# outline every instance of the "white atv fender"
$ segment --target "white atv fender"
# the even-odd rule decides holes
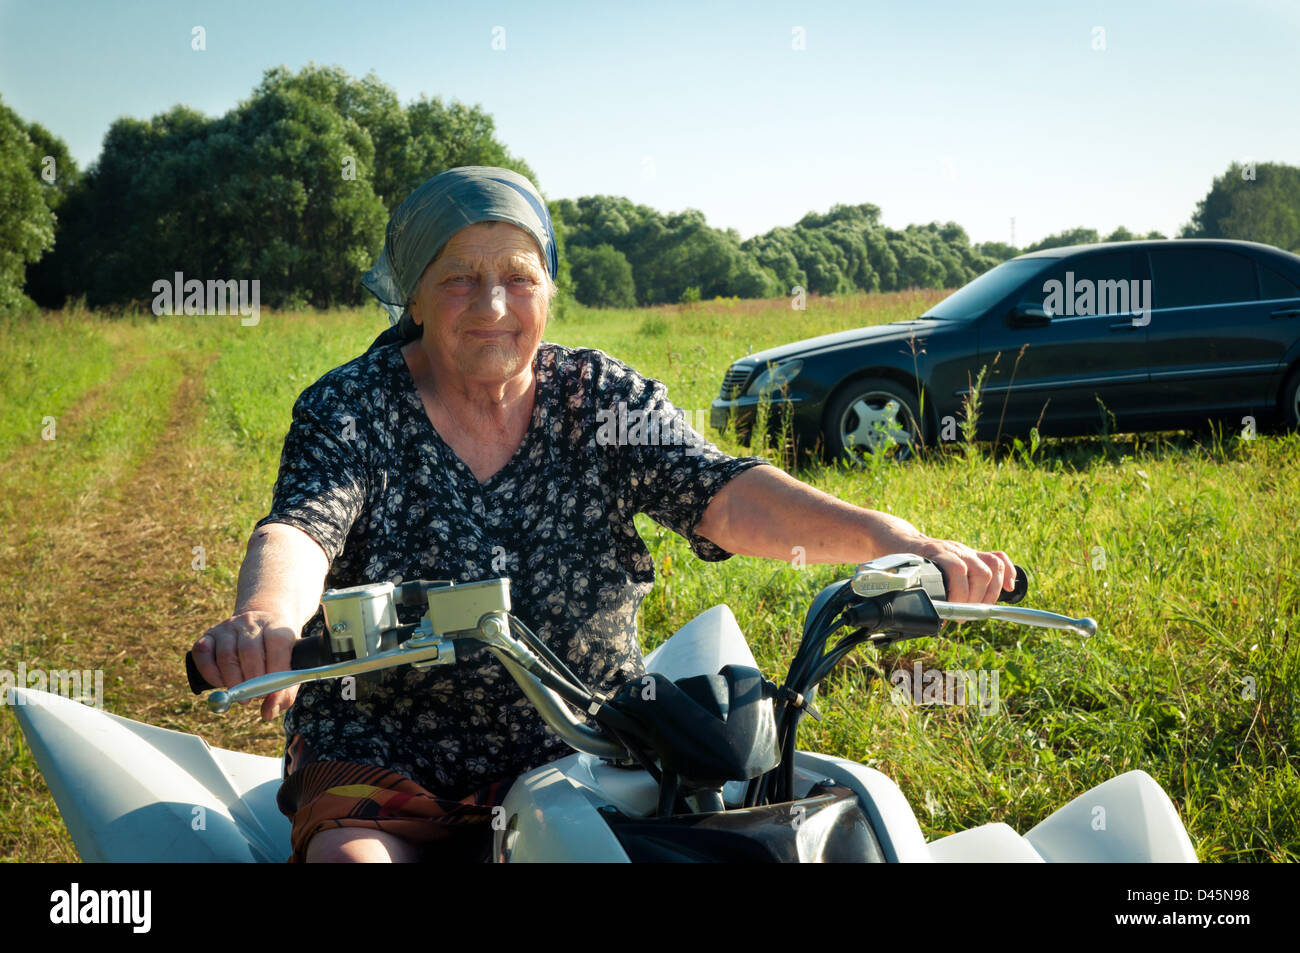
[[[942,862],[978,862],[992,860],[1010,862],[1117,862],[1198,863],[1196,852],[1169,796],[1148,773],[1135,769],[1104,782],[1072,800],[1021,837],[1007,824],[994,823],[953,834],[929,844],[934,860]]]
[[[282,759],[213,748],[199,737],[130,720],[49,693],[22,688],[10,688],[8,699],[83,862],[283,862],[289,855],[290,823],[274,803],[282,775]]]

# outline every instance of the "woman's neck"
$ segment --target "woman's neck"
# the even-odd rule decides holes
[[[415,340],[402,349],[413,379],[432,414],[444,418],[441,429],[445,429],[447,423],[466,434],[500,444],[517,444],[526,430],[531,414],[535,383],[531,361],[519,374],[503,380],[467,378],[451,369],[436,367],[419,342]]]

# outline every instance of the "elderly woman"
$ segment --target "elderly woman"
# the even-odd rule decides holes
[[[797,546],[815,563],[856,563],[896,551],[923,554],[943,568],[952,599],[992,602],[1015,574],[1008,556],[925,536],[905,520],[836,500],[756,458],[732,458],[693,433],[675,445],[621,445],[597,438],[598,423],[621,404],[657,418],[662,428],[686,426],[661,385],[599,351],[542,342],[559,264],[546,205],[528,180],[502,168],[454,168],[427,181],[397,208],[388,225],[384,252],[363,282],[400,320],[363,355],[325,374],[296,401],[269,514],[255,529],[240,573],[235,614],[195,642],[196,664],[209,683],[227,686],[268,671],[287,670],[294,639],[319,631],[321,590],[383,580],[511,578],[513,609],[589,686],[608,692],[643,671],[634,618],[654,579],[653,563],[633,524],[638,511],[687,538],[696,556],[713,562],[737,554],[789,560]],[[416,860],[438,844],[440,857],[465,856],[481,846],[487,820],[512,777],[567,753],[491,655],[483,652],[446,669],[390,669],[366,686],[321,682],[267,696],[261,711],[267,720],[284,710],[287,744],[280,807],[293,821],[293,860]]]

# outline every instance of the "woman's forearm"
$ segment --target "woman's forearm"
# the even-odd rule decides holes
[[[310,619],[319,603],[328,567],[328,560],[320,545],[303,531],[287,524],[269,523],[257,529],[251,538],[239,574],[235,615],[250,611],[264,612],[277,616],[298,630]]]
[[[796,563],[859,563],[892,553],[908,552],[928,558],[942,569],[950,600],[994,603],[1001,591],[1013,588],[1016,570],[1008,554],[1000,551],[976,551],[964,543],[927,536],[906,520],[885,513],[854,506],[803,483],[772,466],[757,466],[738,475],[716,494],[694,531],[734,554],[771,558]]]
[[[790,561],[800,555],[808,563],[849,563],[865,561],[892,552],[900,539],[921,535],[914,525],[898,517],[848,504],[794,478],[774,466],[759,466],[743,472],[717,493],[695,531],[732,553]]]

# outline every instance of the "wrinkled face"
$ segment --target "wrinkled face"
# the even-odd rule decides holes
[[[463,376],[466,382],[499,383],[530,369],[545,327],[552,287],[536,241],[525,230],[504,222],[481,222],[458,230],[426,269],[414,293],[410,309],[413,320],[424,327],[422,345],[435,369]]]

